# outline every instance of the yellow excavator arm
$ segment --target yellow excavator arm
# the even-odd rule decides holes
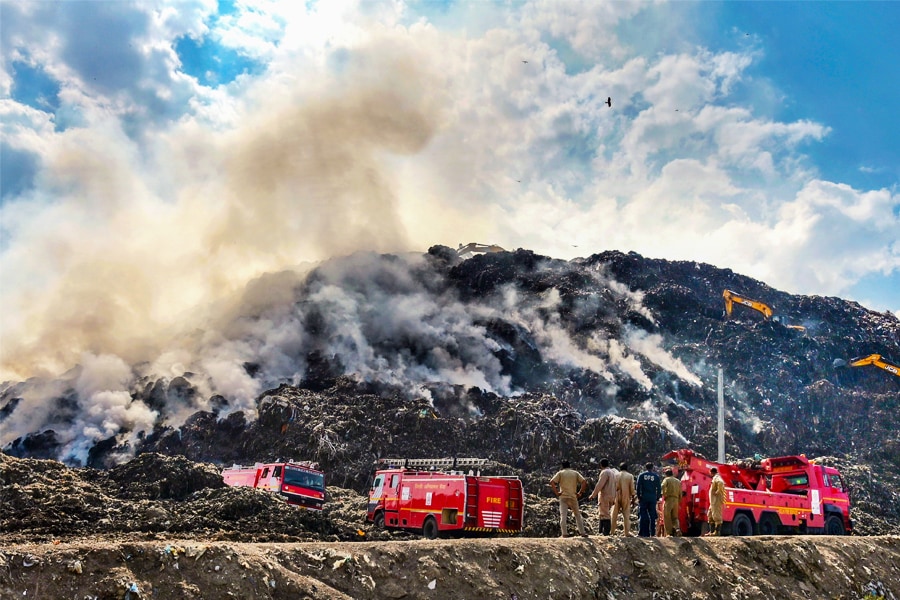
[[[879,367],[897,376],[900,376],[900,367],[889,363],[883,360],[880,354],[872,354],[868,356],[851,359],[850,366],[855,367],[867,366],[870,365]]]
[[[730,290],[723,290],[723,296],[725,303],[726,315],[731,316],[733,308],[733,303],[737,303],[751,308],[760,312],[768,319],[772,317],[773,313],[772,308],[762,302],[746,298]]]
[[[746,306],[763,314],[766,320],[771,319],[790,329],[806,332],[806,326],[791,324],[784,316],[773,316],[773,309],[768,305],[760,301],[747,298],[730,290],[726,289],[723,292],[726,315],[730,317],[733,310],[733,304],[736,303]]]

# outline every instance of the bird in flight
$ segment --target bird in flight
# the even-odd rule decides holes
[[[526,64],[529,62],[526,60],[522,60],[523,63]]]
[[[608,106],[609,107],[611,108],[611,99],[612,98],[608,97],[606,103]]]

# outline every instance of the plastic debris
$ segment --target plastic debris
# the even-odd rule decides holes
[[[140,591],[138,586],[135,582],[131,582],[126,585],[125,596],[124,594],[123,600],[133,600],[140,596]]]
[[[75,560],[68,563],[67,566],[68,571],[74,573],[78,574],[82,574],[83,570],[83,566],[81,560]]]
[[[433,590],[436,588],[436,580],[434,579],[427,584],[428,589]]]

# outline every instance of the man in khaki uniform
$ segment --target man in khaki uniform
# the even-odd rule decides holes
[[[616,479],[617,497],[612,509],[611,522],[614,534],[618,527],[617,521],[618,514],[622,513],[624,536],[631,536],[631,507],[636,497],[634,483],[634,477],[629,471],[628,463],[622,463],[619,467],[619,473]]]
[[[579,534],[583,537],[587,537],[577,499],[585,492],[587,485],[585,478],[577,471],[571,469],[569,461],[561,461],[562,469],[554,475],[549,484],[555,494],[559,499],[561,537],[567,537],[567,524],[568,510],[573,510]]]
[[[600,535],[611,535],[611,522],[610,509],[615,504],[616,496],[616,479],[617,475],[616,471],[609,466],[609,461],[606,457],[600,460],[601,472],[597,483],[589,499],[598,499],[598,509],[599,531]]]
[[[682,497],[681,481],[673,476],[673,469],[668,468],[664,470],[665,477],[662,482],[662,495],[664,500],[663,515],[663,519],[665,526],[665,531],[667,536],[681,536],[680,525],[678,515],[680,502]]]
[[[708,521],[710,526],[710,530],[706,535],[716,536],[721,535],[721,527],[723,520],[723,510],[726,496],[725,489],[725,484],[716,467],[712,467],[709,472],[713,476],[709,491],[709,500]]]

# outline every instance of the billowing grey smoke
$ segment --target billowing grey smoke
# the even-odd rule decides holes
[[[459,260],[449,248],[438,247],[428,254],[387,255],[360,253],[326,262],[309,271],[284,271],[257,278],[231,303],[216,307],[215,315],[191,336],[174,339],[154,362],[130,366],[117,356],[85,354],[79,367],[66,382],[30,381],[5,389],[1,406],[12,407],[2,419],[4,448],[23,435],[53,428],[62,459],[84,463],[93,444],[115,436],[118,442],[129,442],[158,423],[177,426],[196,410],[219,410],[220,416],[240,409],[253,418],[257,396],[280,383],[302,384],[343,375],[412,398],[431,398],[432,385],[474,387],[506,396],[542,386],[551,390],[555,378],[583,372],[597,374],[602,388],[616,389],[629,380],[649,399],[665,397],[656,391],[651,374],[663,372],[692,386],[700,382],[680,361],[663,349],[658,335],[621,322],[617,311],[627,310],[652,324],[652,315],[641,304],[641,298],[586,265],[543,259],[525,251]]]

